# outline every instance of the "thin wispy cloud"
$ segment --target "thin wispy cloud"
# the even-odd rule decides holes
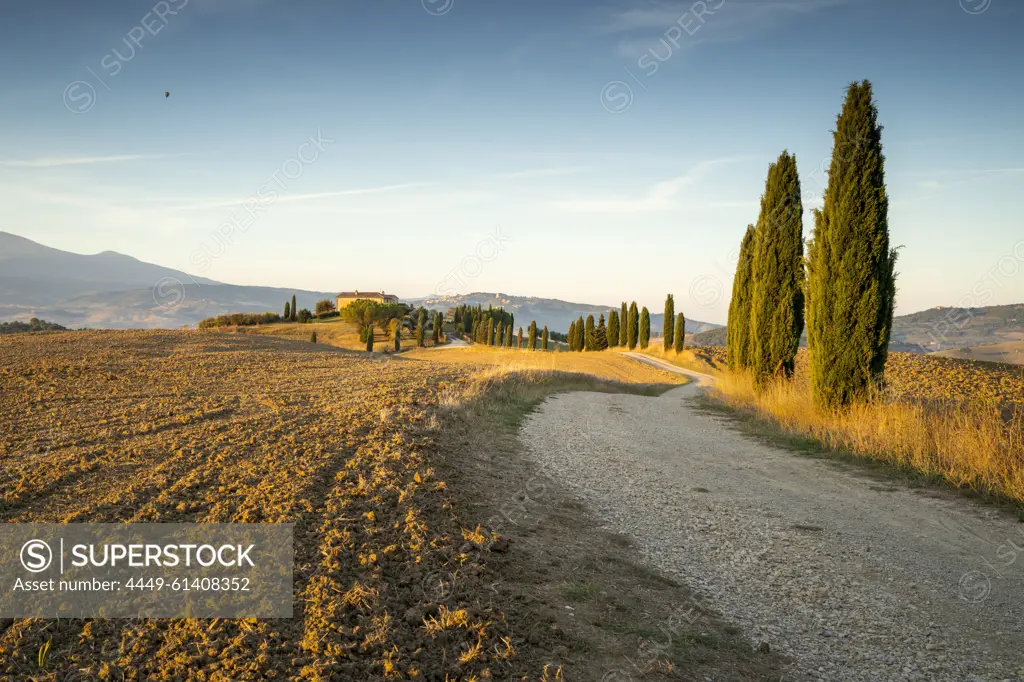
[[[8,167],[27,168],[46,168],[128,162],[147,160],[153,160],[176,157],[186,156],[190,153],[177,153],[173,154],[140,154],[96,156],[58,157],[46,157],[30,160],[10,160],[0,161],[0,165]]]
[[[636,58],[654,47],[664,53],[666,49],[677,50],[691,48],[702,42],[725,42],[741,40],[777,25],[781,22],[849,3],[853,0],[730,0],[696,3],[692,0],[634,0],[611,11],[597,30],[599,34],[622,36],[616,45],[616,51],[620,56]],[[659,41],[671,26],[683,27],[687,30],[675,43],[665,48]]]
[[[542,177],[563,176],[572,175],[587,170],[587,166],[566,166],[562,167],[553,167],[528,169],[500,174],[497,177],[501,179],[525,179]]]
[[[556,208],[570,212],[587,213],[597,212],[630,213],[640,213],[673,210],[679,206],[678,200],[686,188],[693,186],[716,168],[754,157],[729,157],[701,162],[682,175],[653,184],[642,195],[633,197],[623,196],[604,197],[595,199],[588,198],[566,200],[554,202]]]
[[[271,203],[275,204],[305,202],[331,198],[369,195],[400,191],[430,186],[435,183],[425,182],[412,182],[391,185],[324,192],[289,195],[278,193],[277,198],[272,201],[264,197],[260,203]],[[247,197],[220,198],[204,200],[170,206],[170,210],[202,210],[216,208],[238,207],[257,195],[251,195]],[[278,190],[274,185],[268,185],[265,197],[269,197],[269,190]]]

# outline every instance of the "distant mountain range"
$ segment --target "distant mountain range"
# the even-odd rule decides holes
[[[314,309],[317,300],[336,297],[337,293],[268,287],[230,285],[153,264],[110,251],[88,256],[51,248],[10,233],[0,232],[0,321],[26,320],[36,317],[72,328],[174,328],[194,324],[207,317],[234,312],[283,312],[284,303],[294,294],[299,307]],[[474,293],[460,296],[405,299],[408,303],[442,311],[460,304],[505,307],[525,326],[532,319],[554,331],[565,332],[576,317],[606,313],[616,306],[589,305],[558,300],[489,293]],[[690,333],[712,329],[718,325],[689,319],[686,327]],[[652,315],[652,332],[660,332],[662,314]]]
[[[283,312],[284,303],[295,294],[298,306],[313,309],[317,300],[334,297],[337,292],[321,292],[265,287],[229,285],[149,263],[111,251],[90,255],[77,254],[48,247],[23,237],[0,231],[0,321],[26,320],[36,317],[72,328],[173,328],[194,324],[206,317],[232,312]]]
[[[409,300],[413,304],[431,309],[443,310],[461,305],[502,308],[515,315],[517,326],[521,325],[525,327],[531,320],[536,320],[539,327],[547,325],[550,330],[564,333],[568,331],[569,324],[581,316],[585,319],[589,315],[594,315],[596,321],[600,314],[619,309],[619,305],[599,305],[576,303],[555,299],[518,296],[501,293],[474,292],[469,294],[438,297],[428,297]],[[687,319],[686,324],[687,333],[696,333],[717,328],[717,324]],[[663,324],[664,313],[651,314],[651,333],[660,334]]]
[[[974,308],[939,307],[894,317],[890,349],[896,351],[923,353],[955,350],[995,344],[1012,344],[1024,342],[1024,304],[1009,305]],[[725,327],[695,335],[689,342],[695,345],[726,345]],[[807,345],[805,332],[801,345]]]

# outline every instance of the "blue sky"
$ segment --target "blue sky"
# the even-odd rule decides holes
[[[5,91],[0,116],[0,228],[55,247],[86,253],[113,250],[225,282],[329,290],[383,288],[407,297],[444,292],[494,291],[614,304],[628,298],[658,309],[669,291],[689,317],[724,323],[737,246],[747,223],[755,222],[767,166],[785,148],[796,154],[808,208],[820,205],[835,119],[850,80],[872,80],[884,129],[892,242],[901,245],[898,313],[960,303],[983,305],[1024,302],[1024,52],[1024,4],[1011,0],[630,0],[592,1],[382,0],[375,2],[236,0],[111,1],[99,4],[75,2],[6,3],[0,11],[0,72]]]

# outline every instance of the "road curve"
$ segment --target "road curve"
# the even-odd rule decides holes
[[[710,606],[744,629],[754,647],[763,642],[791,656],[796,664],[786,679],[860,680],[1024,680],[1024,525],[992,508],[940,491],[871,478],[855,467],[802,456],[744,437],[724,418],[699,409],[692,398],[714,379],[640,354],[628,354],[636,360],[694,377],[697,381],[654,398],[596,393],[571,393],[552,396],[525,421],[520,434],[531,456],[566,483],[605,520],[609,528],[633,537],[645,561],[692,586]]]

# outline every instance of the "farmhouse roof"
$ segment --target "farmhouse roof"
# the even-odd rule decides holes
[[[348,298],[375,297],[393,296],[383,293],[385,292],[362,292],[356,291],[354,292],[340,292],[337,297]]]

